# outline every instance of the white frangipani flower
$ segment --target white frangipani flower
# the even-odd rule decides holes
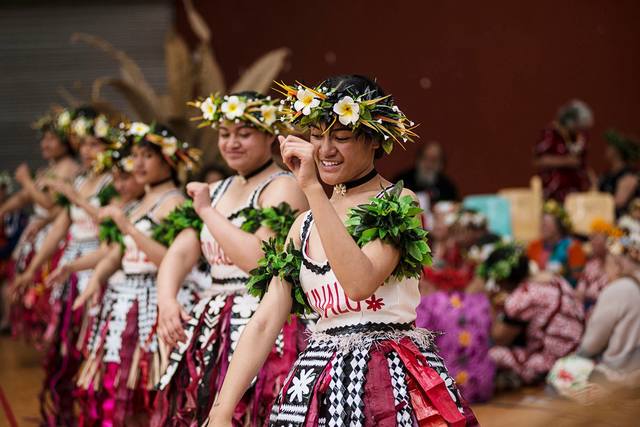
[[[261,114],[265,124],[268,126],[272,125],[277,119],[276,112],[277,114],[278,109],[276,106],[270,105],[262,105],[260,108]]]
[[[360,108],[358,103],[349,96],[345,96],[338,102],[333,106],[333,112],[336,113],[341,124],[346,126],[350,125],[354,125],[358,122],[359,118],[359,112]]]
[[[65,127],[69,125],[71,121],[71,116],[69,112],[70,111],[65,110],[58,116],[57,121],[57,125],[60,127]]]
[[[73,133],[79,137],[83,137],[86,136],[87,132],[88,121],[83,117],[80,117],[73,121],[72,125],[72,129]]]
[[[212,98],[208,96],[199,106],[200,110],[202,111],[203,117],[206,120],[213,120],[215,114],[217,110],[217,105],[214,104]]]
[[[172,156],[176,153],[178,146],[178,141],[175,137],[172,137],[168,138],[164,138],[162,141],[162,152],[167,156]]]
[[[295,110],[299,112],[302,111],[303,115],[309,115],[312,108],[316,108],[320,103],[320,99],[316,98],[314,93],[307,89],[299,89],[296,95],[297,99],[294,104]]]
[[[108,134],[109,129],[109,125],[105,117],[103,116],[99,116],[96,120],[94,126],[94,133],[96,137],[101,138],[105,138]]]
[[[150,130],[149,126],[141,122],[133,122],[130,127],[128,133],[129,135],[142,136],[146,135],[149,131]]]
[[[246,103],[245,103],[237,96],[229,96],[226,100],[221,106],[221,110],[225,115],[228,120],[232,120],[237,119],[243,115],[246,107]]]

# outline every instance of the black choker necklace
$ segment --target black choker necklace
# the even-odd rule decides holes
[[[375,168],[361,178],[360,178],[343,183],[335,185],[334,188],[334,193],[338,194],[342,196],[345,196],[348,190],[356,187],[368,182],[378,175],[378,173]]]
[[[148,185],[149,190],[153,189],[172,180],[173,179],[170,175],[170,177],[155,182]]]
[[[257,175],[265,170],[270,166],[273,164],[273,159],[269,159],[267,162],[257,169],[250,173],[246,175],[242,175],[238,174],[239,179],[242,184],[247,184],[248,180]]]

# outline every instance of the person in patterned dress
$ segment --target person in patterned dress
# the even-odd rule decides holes
[[[418,283],[422,267],[429,262],[429,251],[420,219],[421,210],[414,194],[400,184],[392,185],[375,171],[374,158],[390,151],[396,143],[414,138],[413,125],[376,83],[362,76],[350,75],[329,78],[317,87],[280,85],[287,97],[285,112],[289,121],[310,131],[310,141],[293,136],[279,138],[283,161],[292,170],[312,209],[299,217],[291,228],[286,248],[270,247],[248,285],[263,297],[258,309],[244,330],[220,392],[207,421],[208,426],[230,426],[234,409],[267,357],[280,329],[290,314],[313,310],[319,318],[305,350],[301,353],[285,381],[272,410],[269,426],[368,426],[461,425],[477,423],[472,413],[464,404],[441,358],[436,354],[431,331],[415,328],[416,308],[420,299]],[[328,198],[321,183],[333,186],[332,196]]]
[[[195,182],[187,185],[198,218],[204,223],[200,230],[186,229],[180,232],[162,263],[159,274],[159,336],[174,350],[170,358],[170,364],[159,385],[160,392],[152,426],[180,426],[186,423],[202,423],[210,410],[242,331],[258,306],[258,299],[247,291],[248,273],[258,266],[258,260],[264,255],[260,244],[269,238],[284,239],[297,212],[308,207],[304,196],[292,175],[272,161],[272,148],[277,134],[288,129],[279,118],[278,101],[253,92],[245,92],[225,97],[210,97],[197,103],[203,114],[206,123],[219,129],[218,145],[223,158],[236,175],[209,185]],[[288,371],[304,344],[304,325],[295,316],[282,329],[266,363],[253,385],[243,396],[234,413],[234,423],[241,425],[261,426],[269,415],[270,407]],[[209,266],[213,284],[202,292],[200,302],[191,312],[176,299],[177,286],[202,255]],[[234,103],[243,107],[245,112],[237,117],[231,113]],[[221,113],[211,116],[213,108]]]
[[[102,351],[90,361],[91,370],[86,365],[82,377],[86,384],[104,385],[102,424],[112,426],[147,425],[152,408],[154,384],[158,381],[166,356],[158,342],[155,330],[157,315],[156,278],[158,267],[167,250],[166,246],[154,238],[153,231],[172,210],[184,201],[184,196],[178,187],[180,174],[194,168],[198,162],[199,152],[176,138],[166,127],[159,124],[147,125],[140,122],[121,125],[124,136],[132,146],[131,158],[126,160],[132,165],[132,172],[137,182],[145,186],[145,195],[136,206],[127,212],[124,208],[113,205],[100,209],[100,219],[113,221],[121,236],[110,245],[109,252],[95,268],[86,290],[76,298],[75,306],[88,302],[119,269],[125,277],[105,295],[107,305],[102,309],[100,322],[109,322]]]
[[[492,301],[495,317],[492,328],[492,337],[496,345],[490,349],[489,354],[497,366],[496,387],[500,389],[513,388],[525,384],[535,384],[543,380],[557,359],[568,354],[576,349],[582,336],[584,325],[583,309],[572,288],[561,276],[548,272],[541,272],[533,275],[529,275],[529,260],[524,253],[523,248],[513,244],[505,244],[497,247],[479,268],[479,275],[487,281],[487,289],[492,293]]]

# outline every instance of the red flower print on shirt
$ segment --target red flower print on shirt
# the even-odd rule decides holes
[[[383,301],[383,298],[376,298],[375,294],[373,294],[369,299],[365,300],[365,301],[367,305],[367,310],[377,311],[381,309],[385,305]]]

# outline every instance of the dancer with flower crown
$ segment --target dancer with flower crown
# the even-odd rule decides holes
[[[111,281],[103,299],[101,313],[91,341],[91,353],[81,372],[79,383],[82,388],[99,393],[97,410],[102,413],[91,415],[101,419],[103,425],[115,426],[147,424],[153,398],[151,390],[158,381],[164,358],[155,333],[157,314],[156,276],[158,267],[167,250],[166,245],[154,236],[154,230],[173,209],[185,200],[178,187],[179,177],[196,167],[199,161],[200,151],[177,139],[165,126],[136,122],[122,126],[123,136],[131,146],[131,156],[123,156],[119,165],[125,171],[131,171],[138,185],[146,187],[144,197],[133,207],[110,205],[100,210],[99,219],[112,221],[103,232],[111,241],[108,253],[96,266],[87,287],[76,299],[74,306],[81,306],[99,293],[102,285],[120,269],[124,274],[124,278]]]
[[[67,182],[72,182],[80,169],[74,158],[75,149],[71,142],[70,125],[74,112],[65,109],[52,111],[38,120],[33,126],[42,133],[40,142],[43,158],[49,163],[45,169],[37,171],[34,179],[26,163],[22,163],[16,170],[16,179],[22,188],[14,194],[0,206],[0,217],[28,206],[33,205],[33,213],[13,253],[12,261],[9,265],[9,281],[13,280],[14,275],[24,272],[35,254],[40,248],[60,207],[56,205],[54,193],[44,185],[44,180],[51,178]],[[12,288],[14,300],[11,309],[11,323],[13,334],[17,336],[23,336],[37,344],[42,337],[51,318],[51,307],[49,303],[50,290],[44,286],[44,279],[49,271],[56,266],[57,261],[62,252],[60,247],[55,255],[40,269],[34,275],[34,280],[22,289]]]
[[[279,138],[284,162],[292,170],[312,209],[300,216],[291,228],[284,252],[265,244],[265,257],[249,282],[250,291],[263,296],[259,307],[244,331],[226,374],[226,378],[208,419],[208,426],[231,426],[234,409],[269,354],[280,329],[290,314],[312,309],[320,316],[315,331],[287,377],[273,406],[269,424],[275,426],[362,425],[391,426],[462,425],[476,423],[473,414],[465,408],[453,381],[435,350],[432,332],[414,327],[419,298],[418,281],[422,267],[430,262],[430,252],[419,217],[421,210],[414,195],[399,184],[393,185],[380,176],[374,168],[374,158],[415,137],[413,125],[376,83],[360,76],[341,76],[328,79],[316,88],[281,86],[285,95],[289,122],[310,129],[310,141],[292,136]],[[334,186],[333,195],[328,199],[320,182]]]
[[[97,211],[105,191],[109,192],[111,177],[109,173],[93,173],[92,166],[99,152],[103,151],[114,136],[113,130],[109,125],[106,117],[91,109],[85,109],[77,114],[71,125],[72,132],[79,138],[79,152],[85,172],[76,179],[73,185],[54,179],[46,179],[44,185],[58,193],[58,201],[64,208],[57,216],[39,251],[34,257],[26,271],[16,278],[15,286],[19,288],[33,282],[35,273],[55,252],[57,247],[66,239],[67,244],[60,260],[62,265],[98,249]],[[69,425],[74,422],[73,400],[67,398],[74,389],[74,378],[81,360],[81,355],[77,346],[82,327],[87,325],[84,309],[73,310],[72,306],[75,296],[85,288],[91,272],[85,270],[74,274],[60,286],[53,289],[51,299],[53,306],[54,315],[47,332],[49,348],[45,363],[45,380],[41,396],[41,412],[46,425]]]
[[[254,92],[244,92],[225,96],[213,95],[191,104],[201,110],[202,125],[216,128],[219,133],[218,143],[222,157],[238,174],[213,184],[191,183],[186,187],[193,200],[189,222],[193,227],[180,230],[161,266],[158,280],[159,294],[159,334],[169,346],[174,347],[169,366],[159,385],[160,393],[152,426],[198,425],[204,421],[219,389],[241,333],[258,306],[258,299],[248,291],[247,286],[250,271],[258,267],[258,261],[264,254],[260,243],[273,237],[272,245],[281,245],[297,213],[307,208],[307,203],[291,174],[278,167],[272,160],[272,147],[277,135],[291,129],[281,121],[282,107],[278,101]],[[279,331],[276,343],[269,351],[269,359],[250,388],[233,411],[234,422],[239,425],[261,426],[268,417],[271,403],[304,342],[302,321],[294,317]],[[201,301],[190,314],[176,300],[177,286],[202,254],[209,264],[213,285],[203,292]]]

